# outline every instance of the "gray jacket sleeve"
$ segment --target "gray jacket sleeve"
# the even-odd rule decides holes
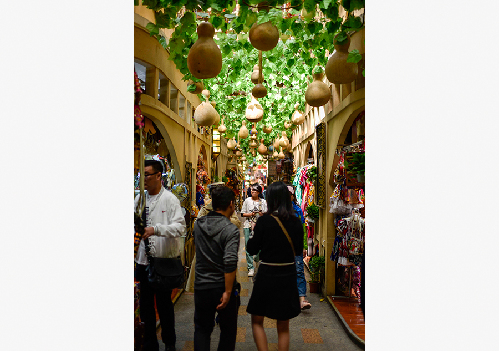
[[[226,228],[229,232],[227,236],[225,245],[224,254],[224,273],[231,273],[237,269],[239,244],[240,242],[239,236],[239,232],[238,228],[234,225],[230,225]]]

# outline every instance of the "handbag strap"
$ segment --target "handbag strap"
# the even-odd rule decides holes
[[[294,246],[290,237],[287,231],[283,225],[282,223],[277,216],[271,215],[278,223],[281,228],[286,236],[290,244],[293,251],[294,256],[296,256],[296,255],[295,251]]]

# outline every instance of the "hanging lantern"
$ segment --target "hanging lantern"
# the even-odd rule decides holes
[[[320,73],[313,73],[314,80],[308,87],[305,93],[305,99],[307,103],[311,106],[315,107],[319,107],[324,105],[329,102],[331,96],[331,92],[327,84],[322,81],[324,74],[321,67],[317,67],[320,68]]]
[[[246,139],[248,137],[249,133],[249,132],[246,126],[246,121],[243,120],[242,123],[242,125],[238,133],[239,138],[242,139]]]
[[[194,118],[196,123],[201,126],[210,126],[214,124],[218,115],[218,119],[219,117],[218,113],[211,104],[208,100],[211,93],[207,90],[203,90],[202,94],[204,95],[206,101],[201,103],[196,109],[194,113]]]

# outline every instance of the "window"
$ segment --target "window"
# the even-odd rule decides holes
[[[179,116],[183,119],[185,119],[186,115],[185,109],[186,101],[185,97],[180,93],[179,94],[179,113],[178,111]]]
[[[144,62],[137,59],[135,59],[134,62],[134,69],[136,74],[137,74],[140,84],[141,90],[142,88],[142,93],[146,94],[146,84],[147,68],[148,64]]]
[[[158,100],[163,103],[167,106],[169,105],[168,93],[169,85],[169,79],[164,76],[160,70],[159,74],[158,87]]]
[[[189,125],[192,125],[192,109],[191,105],[189,101],[187,101],[186,104],[186,120]]]
[[[178,90],[175,86],[174,84],[170,84],[170,106],[169,106],[172,111],[178,114]]]

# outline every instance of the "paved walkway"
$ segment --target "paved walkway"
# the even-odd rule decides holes
[[[297,317],[290,321],[290,351],[354,351],[363,350],[353,342],[346,333],[328,302],[318,294],[310,294],[307,286],[307,299],[312,304],[312,308],[304,311]],[[238,332],[236,346],[236,351],[256,350],[251,327],[251,316],[245,312],[252,290],[253,284],[251,278],[247,277],[244,236],[241,229],[241,241],[240,246],[237,279],[241,284],[241,303],[238,320]],[[194,297],[193,293],[184,292],[176,302],[175,307],[177,341],[176,346],[177,351],[189,351],[194,350]],[[269,345],[269,351],[277,351],[277,340],[276,321],[266,318],[264,324]],[[217,325],[212,333],[211,350],[217,350],[220,330]],[[160,341],[160,351],[164,351],[164,344]],[[308,280],[308,273],[305,268],[305,273]]]

